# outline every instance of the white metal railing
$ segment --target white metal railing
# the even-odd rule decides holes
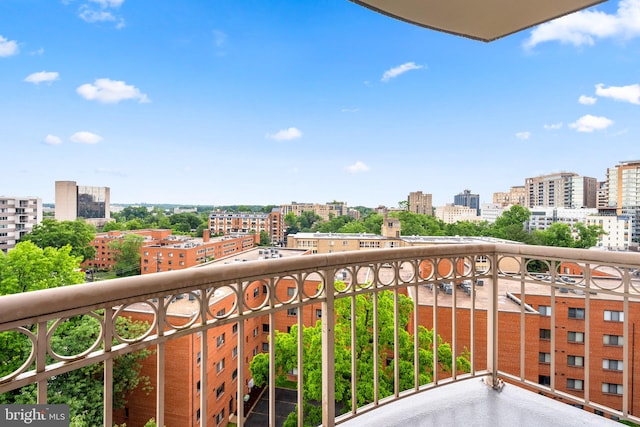
[[[322,304],[322,425],[331,426],[406,396],[462,379],[486,376],[490,385],[499,386],[498,377],[608,414],[638,422],[638,406],[633,407],[632,394],[639,367],[631,365],[630,323],[638,319],[640,287],[634,276],[635,269],[640,268],[640,255],[503,244],[465,244],[362,251],[336,254],[304,256],[198,268],[66,287],[0,297],[0,332],[13,331],[27,335],[33,349],[19,369],[0,379],[0,394],[36,383],[38,403],[47,403],[47,381],[56,375],[104,361],[104,426],[112,426],[113,361],[117,356],[154,346],[157,366],[155,385],[157,425],[165,425],[166,383],[166,343],[171,340],[196,334],[206,337],[209,330],[234,323],[238,324],[237,396],[246,395],[245,357],[249,351],[245,346],[245,321],[262,315],[268,318],[270,343],[274,341],[278,313],[297,307],[297,350],[298,422],[302,422],[304,377],[302,329],[310,323],[303,320],[303,312],[313,304]],[[501,300],[504,283],[526,303],[532,285],[541,286],[552,306],[562,297],[559,287],[584,294],[584,394],[562,391],[552,373],[549,386],[527,376],[527,347],[533,339],[525,333],[530,310],[524,303],[519,306],[520,329],[518,354],[505,354],[500,350]],[[338,299],[350,300],[351,343],[356,343],[356,298],[367,294],[372,300],[373,395],[372,402],[358,407],[355,397],[342,415],[335,413],[335,310]],[[418,333],[413,334],[413,385],[402,390],[399,363],[395,363],[391,377],[393,392],[388,396],[380,396],[380,348],[378,298],[384,290],[393,292],[393,315],[395,330],[390,360],[399,361],[399,294],[409,294],[413,305],[411,321],[413,333],[420,324],[433,330],[432,360],[436,361],[430,383],[421,385],[420,376],[426,368],[420,365]],[[596,361],[589,360],[596,333],[590,327],[596,322],[588,317],[594,300],[605,296],[623,307],[622,391],[619,407],[607,406],[593,399],[590,372]],[[62,357],[51,350],[50,339],[59,323],[74,316],[88,314],[99,321],[101,332],[95,344],[79,355]],[[115,320],[136,304],[142,304],[154,315],[149,330],[134,339],[123,339],[115,333]],[[451,343],[452,367],[463,350],[469,350],[470,363],[468,372],[438,370],[438,335]],[[182,327],[174,325],[167,318],[174,297],[190,293],[199,308]],[[275,345],[269,345],[270,372],[268,386],[270,401],[270,424],[275,425]],[[208,363],[201,363],[202,392],[199,397],[202,427],[211,424],[207,404],[207,383]],[[232,309],[222,314],[215,312],[215,300],[223,289],[233,301]],[[442,281],[455,284],[464,281],[470,284],[465,295],[454,286],[450,294],[437,292]],[[556,333],[552,331],[550,372],[556,372]],[[257,286],[267,290],[264,298],[256,303],[247,292]],[[353,351],[350,362],[352,378],[356,378],[358,361]],[[237,404],[238,425],[243,426],[245,419],[243,404]],[[209,353],[207,339],[201,339],[199,352],[206,358]],[[563,283],[564,269],[570,269],[576,283]],[[351,384],[351,395],[357,397],[361,384],[354,380]],[[296,290],[292,297],[282,291],[292,282]],[[515,358],[518,370],[500,367]],[[560,323],[553,308],[550,328]],[[537,278],[540,269],[549,271],[543,278]]]

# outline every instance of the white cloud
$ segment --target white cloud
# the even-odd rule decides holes
[[[606,117],[589,115],[585,115],[581,117],[575,122],[568,125],[570,128],[575,129],[579,132],[586,132],[590,133],[596,130],[603,130],[611,126],[614,122]]]
[[[39,49],[29,52],[29,54],[35,56],[35,55],[40,56],[44,54],[44,50],[43,48],[39,48]]]
[[[597,102],[597,98],[584,95],[581,95],[578,100],[579,103],[585,105],[593,105]]]
[[[51,134],[47,134],[43,140],[43,143],[50,145],[58,145],[62,143],[62,142],[61,138]]]
[[[123,81],[116,81],[105,78],[95,80],[94,84],[83,84],[76,89],[77,93],[87,100],[95,100],[104,103],[117,103],[124,100],[133,99],[137,99],[141,103],[145,103],[150,102],[146,94],[141,93],[139,89],[132,85],[128,85]]]
[[[266,138],[281,141],[293,140],[302,137],[302,132],[298,129],[294,127],[289,127],[291,128],[281,130],[274,134],[266,134]]]
[[[4,37],[0,35],[0,57],[6,57],[14,55],[19,52],[19,48],[17,42],[13,40],[9,40]]]
[[[543,126],[545,130],[557,130],[561,128],[562,128],[563,124],[562,122],[557,122],[559,123],[547,124],[546,124]]]
[[[356,161],[354,164],[350,165],[345,168],[346,171],[352,174],[360,173],[361,172],[365,172],[369,171],[369,167],[367,165],[360,161]]]
[[[417,65],[413,62],[408,62],[398,66],[390,69],[384,72],[381,81],[383,82],[387,82],[393,78],[395,78],[402,74],[412,70],[421,69],[425,67],[421,65]]]
[[[359,111],[359,108],[342,108],[340,111],[340,112],[345,113],[354,113]]]
[[[89,132],[85,131],[81,131],[73,134],[69,139],[73,142],[83,144],[96,144],[103,140],[102,136]]]
[[[42,71],[40,72],[32,73],[23,80],[26,82],[37,84],[44,82],[52,82],[59,79],[59,72],[52,72]]]
[[[625,39],[630,39],[640,35],[640,0],[620,0],[616,14],[608,14],[601,11],[593,11],[589,10],[577,12],[540,25],[532,30],[530,36],[524,43],[524,48],[531,48],[543,42],[558,41],[564,44],[571,44],[575,46],[588,45],[593,45],[596,39],[616,38]]]
[[[225,43],[227,39],[227,34],[222,31],[218,30],[213,30],[214,44],[218,47],[220,47],[225,44]]]
[[[603,84],[596,84],[596,95],[603,97],[607,97],[619,101],[623,101],[638,105],[640,105],[640,85],[636,84],[624,86],[612,86],[605,88]]]
[[[79,17],[86,22],[90,23],[103,22],[115,22],[117,30],[125,27],[125,20],[120,16],[113,14],[110,9],[118,9],[124,2],[124,0],[89,0],[90,2],[80,6],[79,11]],[[95,2],[95,6],[91,4]]]
[[[121,6],[124,2],[124,0],[88,0],[92,2],[99,4],[101,7],[106,8],[112,7],[113,8],[117,8]]]
[[[520,139],[521,140],[527,140],[531,137],[531,133],[527,131],[522,131],[524,132],[518,132],[515,134],[516,138]]]

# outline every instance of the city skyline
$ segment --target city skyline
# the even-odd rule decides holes
[[[314,3],[285,1],[255,2],[138,3],[124,0],[7,1],[0,3],[0,13],[7,18],[0,26],[0,91],[5,101],[0,107],[0,133],[5,181],[0,193],[41,197],[44,203],[53,203],[55,180],[73,180],[83,185],[111,187],[113,203],[160,203],[210,205],[345,201],[352,206],[395,206],[413,190],[433,194],[433,205],[452,203],[453,196],[468,188],[487,204],[493,194],[524,183],[525,178],[565,171],[604,180],[607,169],[622,161],[639,159],[637,109],[640,104],[639,61],[640,0],[609,2],[488,44],[420,28],[383,16],[349,2]]]

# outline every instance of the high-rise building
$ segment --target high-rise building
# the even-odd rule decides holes
[[[466,189],[464,191],[454,196],[454,205],[467,207],[475,210],[478,216],[480,212],[480,200],[478,194],[471,194],[470,190]]]
[[[0,196],[0,249],[6,253],[8,250],[13,249],[22,236],[32,230],[34,225],[39,224],[42,220],[42,199],[35,197],[10,197]]]
[[[634,161],[623,161],[614,167],[607,170],[608,203],[608,207],[612,208],[616,208],[617,215],[622,215],[630,218],[633,223],[632,241],[637,244],[640,240],[640,160]]]
[[[493,204],[497,204],[503,207],[515,205],[525,206],[525,186],[512,186],[508,192],[495,192],[493,195]]]
[[[55,181],[55,218],[59,221],[71,220],[72,221],[81,218],[88,222],[100,227],[110,220],[110,191],[109,187],[78,186],[75,181]]]
[[[525,179],[525,189],[526,193],[525,204],[526,208],[539,207],[585,208],[595,208],[597,203],[597,198],[598,184],[596,178],[580,176],[574,173],[568,172],[563,172],[559,173],[529,178]]]
[[[414,213],[426,215],[433,215],[432,194],[423,194],[421,190],[416,192],[410,192],[408,198],[408,210]]]

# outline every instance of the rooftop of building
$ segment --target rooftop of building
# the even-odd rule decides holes
[[[257,261],[267,261],[271,259],[275,259],[305,255],[309,251],[297,249],[290,249],[275,247],[257,247],[250,250],[245,251],[197,265],[191,268],[199,268],[214,265],[223,265],[246,262]],[[195,315],[199,312],[199,305],[195,298],[196,294],[175,294],[167,307],[167,314],[178,317],[191,317]],[[214,297],[209,299],[209,306],[213,305],[233,292],[231,288],[226,287],[215,290]],[[146,303],[138,303],[128,307],[126,310],[149,313],[154,313],[153,309]],[[150,273],[153,274],[173,274],[171,272]]]

